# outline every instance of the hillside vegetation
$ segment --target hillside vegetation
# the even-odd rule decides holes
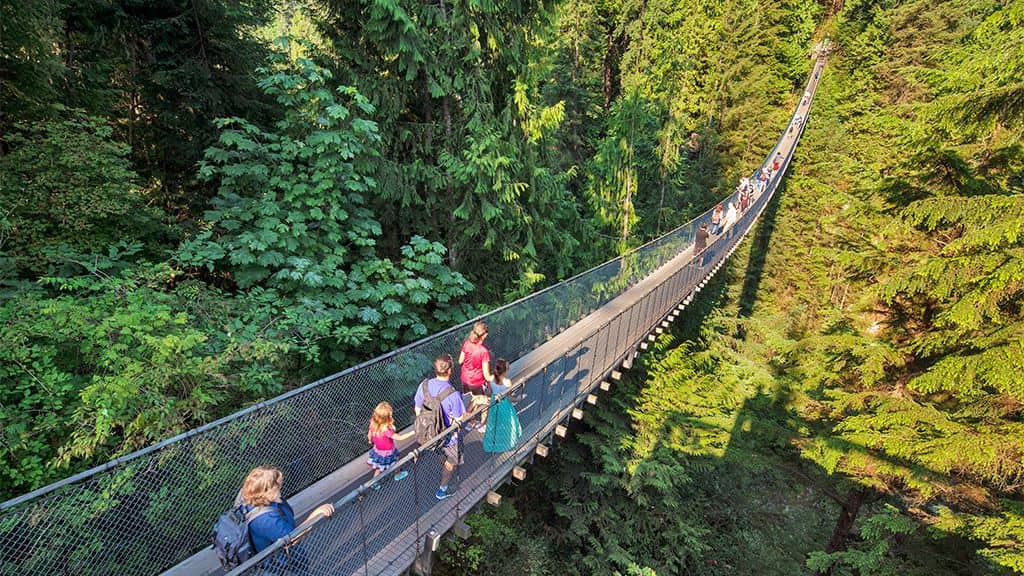
[[[787,182],[751,237],[725,270],[626,377],[555,449],[555,457],[535,462],[525,485],[507,488],[503,508],[470,517],[475,533],[469,541],[449,540],[444,558],[450,573],[536,574],[999,574],[1024,573],[1024,346],[1022,231],[1024,224],[1024,69],[1024,2],[881,2],[847,1],[825,27],[838,50],[830,60]]]

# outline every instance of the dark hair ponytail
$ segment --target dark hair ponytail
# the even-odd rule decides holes
[[[509,369],[509,362],[503,358],[498,358],[494,363],[493,375],[496,382],[500,384],[502,379],[507,373]]]

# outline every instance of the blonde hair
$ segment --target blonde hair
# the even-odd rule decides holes
[[[488,333],[488,325],[482,321],[477,321],[473,326],[468,339],[470,342],[475,344],[480,342]]]
[[[243,501],[247,504],[254,506],[266,506],[273,502],[279,501],[281,496],[281,490],[283,483],[283,474],[281,470],[272,466],[261,466],[252,470],[244,481],[241,494]]]
[[[375,408],[370,423],[367,438],[371,443],[374,436],[379,436],[387,429],[394,429],[393,408],[387,401],[381,401]]]

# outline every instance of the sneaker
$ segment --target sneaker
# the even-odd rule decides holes
[[[403,470],[395,475],[394,477],[394,481],[399,481],[405,478],[410,474],[407,470]]]
[[[438,500],[443,500],[454,495],[449,489],[444,489],[439,487],[435,495]]]
[[[379,482],[374,484],[371,487],[371,489],[375,491],[379,491],[381,487],[381,485]]]

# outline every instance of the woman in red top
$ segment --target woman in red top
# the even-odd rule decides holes
[[[459,358],[461,366],[461,378],[465,391],[472,394],[472,410],[487,405],[489,397],[486,384],[494,379],[490,369],[490,354],[484,343],[488,333],[488,327],[486,323],[478,320],[473,326],[468,338],[463,344]],[[486,424],[486,410],[481,417],[481,425]]]

